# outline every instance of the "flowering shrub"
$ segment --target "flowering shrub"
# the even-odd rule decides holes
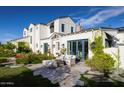
[[[21,53],[17,54],[16,53],[16,58],[23,58],[24,56],[24,54],[19,54]]]
[[[49,60],[54,59],[56,58],[52,55],[42,54],[28,53],[30,54],[21,55],[17,56],[16,62],[19,64],[33,64],[42,63],[42,60]]]

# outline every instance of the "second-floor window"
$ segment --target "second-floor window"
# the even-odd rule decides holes
[[[30,32],[32,32],[32,28],[31,27]]]
[[[30,36],[30,44],[32,44],[32,36]]]
[[[26,36],[26,31],[24,31],[24,36]]]
[[[50,28],[50,33],[53,33],[54,31],[54,23],[55,22],[51,23]]]
[[[64,32],[65,28],[65,24],[62,24],[61,27],[61,31]]]
[[[75,32],[74,31],[74,28],[72,26],[71,28],[71,33]]]

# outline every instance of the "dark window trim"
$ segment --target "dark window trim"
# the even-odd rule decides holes
[[[65,24],[61,24],[61,32],[64,32],[65,30]]]
[[[71,33],[74,33],[74,28],[75,27],[71,26]]]

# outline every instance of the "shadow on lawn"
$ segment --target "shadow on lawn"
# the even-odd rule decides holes
[[[91,78],[90,79],[86,77],[83,75],[81,75],[81,80],[85,82],[85,87],[124,87],[124,83],[113,79],[109,77],[105,77],[97,75],[93,75],[95,76]],[[92,74],[88,74],[86,75],[90,75]]]
[[[0,86],[3,87],[57,87],[60,85],[56,84],[52,84],[49,80],[44,78],[41,76],[33,76],[33,75],[32,71],[28,70],[23,71],[22,73],[14,75],[10,75],[2,77],[0,77]]]

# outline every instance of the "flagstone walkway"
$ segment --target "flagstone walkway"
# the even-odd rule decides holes
[[[29,66],[27,66],[27,67],[35,72],[33,72],[34,76],[38,75],[42,75],[44,78],[48,78],[53,84],[58,83],[59,83],[61,87],[69,87],[76,86],[77,84],[77,83],[83,86],[84,82],[83,82],[79,80],[80,78],[80,74],[82,74],[88,71],[89,70],[91,69],[89,68],[82,62],[78,63],[71,67],[67,66],[67,65],[63,67],[58,67],[54,69],[44,67],[42,66],[44,65],[40,64]]]

